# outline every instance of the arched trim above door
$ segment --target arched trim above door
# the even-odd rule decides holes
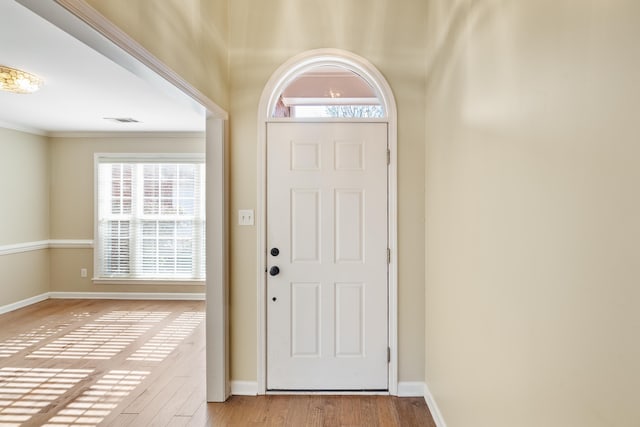
[[[284,63],[275,71],[265,86],[261,96],[258,111],[258,166],[258,196],[256,218],[258,239],[257,294],[257,351],[258,355],[257,368],[257,393],[262,394],[266,393],[266,277],[265,273],[267,264],[266,225],[266,123],[273,120],[272,113],[284,89],[299,76],[314,68],[327,66],[341,68],[359,75],[363,79],[373,88],[384,110],[384,118],[375,120],[388,123],[388,140],[389,158],[388,181],[388,238],[390,253],[388,276],[389,290],[389,344],[390,352],[389,375],[389,393],[397,396],[398,374],[398,327],[397,296],[398,292],[397,223],[397,112],[396,103],[391,88],[384,77],[373,64],[364,58],[347,51],[336,49],[318,49],[305,52],[295,56]]]
[[[381,73],[367,60],[352,53],[336,49],[319,49],[302,53],[292,58],[280,66],[274,73],[265,87],[260,100],[259,115],[259,120],[266,121],[271,118],[271,113],[278,102],[280,94],[297,78],[310,70],[320,67],[334,67],[343,69],[357,74],[373,88],[385,112],[385,117],[390,123],[396,121],[396,106],[394,97],[390,87]]]

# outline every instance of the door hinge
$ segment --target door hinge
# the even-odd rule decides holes
[[[390,264],[391,262],[391,251],[389,247],[387,250],[387,263]]]
[[[391,359],[391,350],[389,346],[387,349],[387,362],[390,363]]]
[[[387,164],[390,165],[391,155],[390,149],[387,149]]]

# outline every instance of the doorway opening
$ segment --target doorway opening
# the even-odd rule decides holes
[[[227,225],[226,176],[225,169],[227,112],[201,93],[162,63],[82,0],[60,0],[53,2],[43,2],[36,0],[16,0],[21,4],[152,86],[176,102],[202,113],[205,122],[206,165],[206,251],[208,255],[206,259],[207,278],[206,283],[206,362],[207,402],[224,402],[229,395],[228,324],[227,241]]]
[[[276,295],[271,295],[275,275],[268,274],[268,268],[274,266],[268,223],[270,201],[268,169],[269,157],[269,129],[289,123],[304,128],[306,123],[317,127],[320,123],[333,123],[343,128],[349,124],[371,125],[384,133],[386,177],[382,184],[386,193],[385,203],[378,206],[386,207],[382,225],[374,233],[363,224],[354,223],[364,236],[383,233],[386,247],[383,262],[385,314],[382,328],[386,327],[384,360],[385,364],[384,383],[374,381],[372,386],[360,387],[361,380],[338,387],[297,384],[284,389],[321,390],[382,390],[393,395],[397,394],[397,170],[396,160],[397,140],[397,117],[395,101],[390,87],[380,72],[365,59],[349,52],[335,49],[321,49],[303,53],[289,60],[274,73],[265,87],[260,101],[258,117],[258,166],[259,170],[257,224],[259,240],[258,251],[258,375],[257,392],[263,394],[278,388],[268,381],[269,372],[269,345],[269,318]],[[323,338],[319,333],[314,339],[292,342],[297,339],[294,332],[286,343],[284,354],[300,352],[299,356],[308,351],[314,357],[314,345],[324,339],[327,345],[315,353],[329,352],[335,357],[353,357],[363,349],[352,343],[366,338],[356,321],[342,331],[336,329],[340,295],[345,301],[360,302],[371,285],[358,279],[349,281],[341,278],[324,297],[320,286],[314,288],[313,280],[302,283],[286,282],[284,295],[295,296],[286,300],[287,305],[297,298],[309,307],[318,307],[324,298],[324,305],[334,305],[329,312],[335,317],[328,323],[320,324],[320,309],[312,316],[306,316],[302,323],[311,325],[308,330],[300,329],[298,339],[315,329],[314,322],[323,330],[333,329],[334,335]],[[339,136],[329,140],[333,147],[324,155],[311,144],[293,144],[286,149],[284,155],[290,157],[287,168],[292,169],[293,153],[305,168],[315,169],[314,156],[324,156],[324,164],[332,164],[335,171],[344,166],[352,171],[359,170],[364,157],[366,143],[361,147]],[[322,258],[331,259],[333,264],[340,264],[338,252],[352,250],[349,255],[352,264],[358,264],[359,250],[378,251],[355,245],[339,248],[340,235],[336,234],[338,201],[326,210],[325,218],[334,218],[324,243],[319,243],[316,248],[331,246],[332,250],[316,257],[298,258],[310,265]],[[338,185],[327,192],[331,197],[316,195],[324,200],[343,198],[359,211],[359,201],[366,199],[358,195],[370,190],[359,189],[348,194],[338,192]],[[307,200],[298,206],[303,210],[315,209],[313,193],[289,191],[287,199]],[[295,244],[291,234],[284,237],[285,244]],[[340,341],[340,334],[346,338],[347,329],[353,333],[346,341]],[[288,248],[286,258],[291,260],[293,252]],[[327,224],[316,223],[315,228],[325,228]],[[354,242],[352,238],[345,238],[342,242]],[[284,211],[292,212],[291,204]],[[341,355],[340,347],[347,352]]]

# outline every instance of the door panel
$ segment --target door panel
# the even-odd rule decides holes
[[[320,326],[321,322],[320,309],[320,283],[291,283],[291,305],[290,309],[291,315],[291,357],[320,357]]]
[[[363,190],[335,190],[334,216],[335,220],[335,259],[336,263],[343,263],[347,262],[358,263],[364,263],[364,194]]]
[[[363,283],[336,283],[335,287],[336,315],[336,357],[365,357],[364,350],[364,335],[365,329],[364,320],[364,312],[365,296]]]
[[[388,343],[387,232],[387,128],[385,123],[268,123],[267,125],[267,241],[269,249],[278,247],[278,256],[268,255],[268,268],[278,266],[279,273],[267,276],[267,388],[271,390],[383,390],[388,388],[387,347]]]
[[[317,189],[292,189],[290,205],[291,207],[291,245],[292,263],[316,262],[320,262],[320,191]]]

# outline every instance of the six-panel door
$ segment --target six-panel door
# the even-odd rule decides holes
[[[386,390],[388,386],[387,348],[388,344],[387,227],[387,125],[383,123],[279,123],[267,124],[267,262],[267,389],[272,390]]]

